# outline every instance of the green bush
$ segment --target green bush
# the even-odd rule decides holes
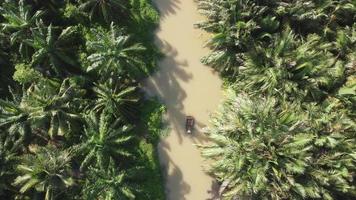
[[[166,132],[166,128],[164,123],[163,116],[164,115],[166,111],[166,107],[158,101],[156,100],[146,100],[144,104],[141,116],[141,119],[144,125],[143,125],[148,132],[147,136],[150,141],[154,143],[156,143],[160,138],[160,137],[164,136]]]
[[[165,199],[163,179],[159,162],[157,150],[155,147],[155,145],[143,140],[141,140],[139,144],[140,157],[143,167],[142,171],[144,172],[142,176],[143,179],[140,185],[141,185],[142,189],[142,193],[136,199],[146,199],[163,200]]]
[[[42,77],[41,73],[34,69],[30,67],[25,64],[17,64],[15,67],[15,72],[13,76],[13,79],[19,83],[23,85],[24,84],[33,83],[40,79]]]

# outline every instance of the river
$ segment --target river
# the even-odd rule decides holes
[[[202,18],[197,11],[196,3],[192,0],[154,0],[155,3],[161,14],[160,26],[156,33],[156,42],[160,49],[167,56],[159,62],[159,69],[153,76],[146,80],[143,84],[146,91],[149,95],[158,96],[167,107],[167,119],[170,129],[168,137],[162,138],[157,148],[165,180],[166,195],[168,200],[202,200],[213,199],[214,193],[216,186],[214,183],[214,179],[204,172],[204,161],[198,149],[194,144],[202,144],[207,142],[206,137],[198,131],[202,128],[207,125],[210,113],[216,109],[222,97],[221,87],[222,83],[217,73],[215,73],[208,67],[200,63],[200,58],[208,53],[208,49],[203,47],[207,37],[201,30],[195,29],[193,25]],[[196,130],[191,136],[185,133],[185,115],[191,115],[195,117],[196,123]]]

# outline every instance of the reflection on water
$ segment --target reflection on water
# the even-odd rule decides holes
[[[144,82],[144,87],[148,94],[157,96],[167,105],[167,116],[170,128],[170,135],[163,139],[158,146],[160,161],[165,175],[167,198],[170,200],[201,200],[212,199],[216,184],[213,184],[213,179],[204,172],[203,167],[203,161],[198,150],[194,144],[201,144],[207,142],[205,136],[198,131],[207,124],[210,112],[214,111],[221,98],[221,81],[216,73],[215,75],[211,69],[201,64],[200,59],[202,56],[207,54],[208,50],[203,48],[203,35],[201,31],[194,29],[193,24],[200,19],[196,11],[196,6],[193,0],[155,0],[156,5],[161,14],[161,23],[160,27],[157,31],[157,44],[166,56],[160,63],[160,69],[155,75]],[[192,136],[185,133],[185,115],[191,115],[195,117],[196,121],[196,130]]]

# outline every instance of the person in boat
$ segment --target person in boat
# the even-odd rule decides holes
[[[195,122],[193,117],[191,116],[187,116],[186,119],[186,132],[189,134],[191,134],[194,126],[194,122]]]

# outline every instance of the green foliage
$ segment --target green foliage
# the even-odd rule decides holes
[[[92,200],[100,199],[111,200],[121,199],[125,200],[130,199],[135,199],[135,193],[137,193],[137,186],[135,187],[130,181],[132,175],[135,170],[131,170],[125,171],[117,169],[115,165],[111,161],[109,168],[104,171],[99,169],[91,168],[89,172],[86,184],[84,185],[83,196],[85,199]]]
[[[33,85],[27,89],[27,90],[23,95],[22,99],[13,102],[0,100],[0,110],[2,111],[0,117],[0,127],[9,127],[9,130],[18,131],[24,136],[35,130],[40,135],[46,138],[54,138],[57,136],[63,136],[69,133],[81,119],[81,115],[73,108],[83,94],[84,93],[73,85],[69,85],[69,79],[65,79],[60,85],[58,82],[47,80],[42,81],[37,85]],[[44,131],[38,131],[38,128],[42,128]]]
[[[158,167],[153,167],[152,162],[159,163],[150,141],[144,143],[151,148],[142,153],[140,143],[146,138],[136,133],[138,119],[142,109],[140,105],[142,97],[138,80],[154,70],[159,54],[153,42],[153,32],[158,22],[158,14],[149,1],[141,0],[136,2],[113,0],[108,1],[56,0],[0,0],[0,92],[0,199],[160,199],[164,199],[163,186]],[[142,175],[142,165],[148,174]],[[93,70],[87,70],[96,65]]]
[[[141,192],[137,194],[137,199],[154,199],[161,200],[165,199],[164,188],[162,184],[163,178],[161,173],[161,169],[157,152],[156,145],[161,137],[166,133],[166,128],[163,122],[163,116],[166,111],[165,106],[155,99],[152,99],[143,101],[140,110],[141,110],[140,121],[140,126],[137,127],[137,132],[145,133],[144,137],[147,139],[139,141],[139,147],[137,150],[137,155],[139,162],[142,167],[140,178],[140,180],[142,188]]]
[[[73,180],[70,175],[70,164],[72,156],[72,149],[62,150],[58,149],[52,146],[48,146],[46,147],[41,147],[36,150],[35,154],[28,154],[23,156],[21,165],[20,163],[17,168],[20,174],[14,181],[14,185],[20,185],[20,193],[24,193],[34,188],[36,191],[45,193],[44,200],[52,200],[64,193],[66,189],[74,184]]]
[[[14,72],[14,68],[11,63],[11,55],[9,49],[9,42],[7,36],[4,32],[1,32],[0,35],[0,97],[4,97],[10,94],[8,92],[9,86],[12,86],[14,81],[12,80],[11,76]]]
[[[355,85],[355,28],[356,6],[354,2],[349,0],[338,1],[334,0],[317,1],[311,0],[296,1],[218,0],[198,0],[199,10],[207,18],[197,23],[198,27],[212,34],[207,44],[213,51],[202,59],[202,62],[211,66],[220,72],[230,89],[226,101],[212,119],[212,126],[207,131],[208,135],[213,141],[212,145],[203,146],[203,155],[213,162],[211,171],[222,184],[220,190],[224,199],[233,199],[237,197],[245,197],[249,199],[354,199],[356,195],[353,177],[355,170]]]
[[[97,112],[104,112],[109,113],[117,118],[121,118],[128,121],[132,121],[136,118],[137,110],[136,105],[139,99],[137,97],[137,88],[135,87],[119,88],[113,80],[109,80],[104,84],[97,84],[93,89],[97,97],[96,101],[94,103],[95,105],[93,109]]]
[[[0,9],[1,13],[5,20],[1,25],[3,31],[9,34],[9,38],[12,45],[18,46],[20,54],[24,57],[28,58],[31,50],[29,45],[24,41],[31,38],[32,30],[38,20],[40,20],[44,13],[44,12],[40,10],[33,13],[32,12],[31,6],[25,4],[25,0],[21,0],[17,3],[14,1],[6,1]]]
[[[17,163],[17,153],[20,147],[19,143],[15,143],[11,138],[4,135],[5,133],[0,130],[0,196],[5,195],[5,194],[10,192],[12,188],[11,186],[12,180],[13,180],[15,175],[15,171],[14,167]]]
[[[42,77],[41,73],[34,69],[30,67],[25,64],[18,64],[15,66],[15,70],[16,70],[13,76],[13,79],[22,85],[31,83],[36,82]]]
[[[255,49],[245,54],[245,60],[243,68],[239,72],[236,83],[237,87],[241,88],[254,94],[270,94],[280,96],[285,99],[302,99],[318,101],[326,96],[329,92],[340,84],[343,80],[345,69],[343,61],[336,61],[332,54],[328,51],[330,45],[322,43],[319,36],[313,34],[308,36],[305,41],[298,44],[298,40],[292,32],[285,32],[280,37],[276,37],[274,43],[267,48],[257,45],[256,44]]]
[[[331,0],[323,1],[315,1],[309,0],[284,2],[286,1],[257,1],[253,0],[247,1],[234,0],[230,1],[220,0],[199,0],[199,11],[208,18],[201,22],[197,23],[197,26],[213,34],[207,45],[213,50],[212,53],[203,58],[202,61],[218,70],[224,76],[230,79],[234,80],[239,76],[240,68],[245,68],[246,54],[254,53],[257,47],[262,49],[271,50],[276,41],[283,37],[284,32],[291,28],[296,35],[293,39],[302,41],[312,34],[317,34],[320,38],[319,46],[334,46],[334,48],[323,49],[324,53],[329,54],[328,57],[336,60],[333,65],[341,62],[347,53],[351,52],[348,48],[354,49],[354,40],[350,39],[354,34],[353,25],[352,21],[344,20],[345,15],[349,19],[355,19],[355,6],[350,0],[340,1]],[[323,65],[324,59],[316,60],[313,64],[319,65]],[[282,51],[288,55],[290,51],[286,49]],[[301,42],[295,45],[303,46],[305,42]]]
[[[103,31],[96,29],[91,29],[91,33],[92,37],[88,39],[87,46],[88,49],[91,54],[87,59],[89,60],[90,64],[87,69],[88,72],[96,70],[103,78],[107,78],[112,74],[119,76],[126,74],[134,78],[139,76],[142,72],[147,74],[140,52],[144,51],[145,49],[141,44],[137,43],[132,43],[129,36],[122,35],[112,22],[109,32]]]
[[[26,43],[33,47],[35,51],[32,57],[31,66],[42,68],[44,70],[51,70],[49,74],[53,74],[60,76],[64,76],[71,72],[73,73],[74,69],[73,69],[77,64],[77,63],[71,54],[74,47],[70,44],[73,43],[75,38],[75,27],[68,27],[61,31],[59,35],[56,34],[54,28],[51,23],[47,28],[41,20],[37,24],[37,28],[33,30],[33,38],[25,41]],[[67,65],[71,66],[71,68],[65,67]]]
[[[340,195],[351,195],[354,188],[352,178],[355,169],[355,160],[352,155],[355,149],[354,144],[355,140],[354,133],[356,129],[355,123],[345,116],[340,117],[340,113],[332,109],[332,105],[320,109],[312,105],[307,105],[311,114],[303,114],[302,109],[296,105],[284,104],[278,104],[274,98],[258,99],[251,99],[243,95],[236,96],[235,92],[229,90],[226,101],[212,120],[212,127],[206,130],[209,137],[214,143],[202,147],[202,155],[213,160],[211,171],[225,186],[223,193],[224,198],[229,199],[235,196],[245,196],[255,199],[261,198],[268,199],[294,199],[309,198],[336,199]],[[322,110],[332,110],[327,112]]]
[[[75,0],[80,3],[79,8],[79,9],[87,14],[92,21],[98,20],[102,20],[109,24],[112,22],[116,22],[121,18],[127,18],[129,13],[127,2],[128,1],[120,0],[104,0],[106,1],[98,0]]]
[[[110,160],[114,160],[118,163],[120,163],[132,155],[130,152],[126,150],[125,145],[133,138],[128,133],[131,128],[126,125],[120,126],[120,121],[119,119],[113,122],[110,119],[108,113],[102,112],[98,120],[94,113],[92,113],[86,118],[87,124],[85,131],[85,140],[82,145],[82,150],[85,157],[81,165],[82,169],[91,165],[92,166],[98,167],[103,170],[106,170],[109,166]]]
[[[131,2],[132,8],[131,8],[133,15],[134,21],[139,24],[141,25],[137,27],[140,28],[145,31],[145,28],[153,28],[152,25],[158,25],[159,19],[159,15],[158,11],[154,8],[150,2],[151,1],[143,0],[131,0]]]
[[[137,199],[150,199],[163,200],[165,199],[164,188],[163,184],[161,184],[163,181],[158,155],[155,145],[155,143],[152,144],[147,141],[142,140],[139,144],[139,160],[141,160],[141,165],[143,166],[141,170],[141,176],[140,180],[141,192],[137,194]]]
[[[141,121],[146,124],[144,124],[144,130],[148,130],[148,139],[154,143],[157,143],[159,139],[163,136],[164,136],[166,128],[165,126],[163,117],[166,111],[166,107],[163,105],[157,100],[146,100],[143,105],[143,109],[141,115]]]

